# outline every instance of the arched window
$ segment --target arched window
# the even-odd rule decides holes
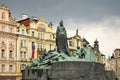
[[[13,41],[11,37],[10,39],[10,43],[9,43],[11,47],[13,45]]]
[[[26,65],[24,64],[22,64],[21,63],[20,68],[21,71],[26,68]]]
[[[9,72],[13,72],[13,65],[9,65]]]
[[[5,64],[2,64],[1,69],[2,72],[5,72]]]
[[[25,30],[23,28],[22,30],[22,34],[25,34]]]
[[[2,12],[2,19],[5,19],[5,14],[6,13]]]
[[[9,52],[9,58],[13,58],[13,51],[11,49]]]

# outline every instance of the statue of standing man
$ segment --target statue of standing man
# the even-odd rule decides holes
[[[67,54],[68,56],[69,54],[69,50],[67,40],[67,34],[64,26],[63,25],[63,21],[61,20],[58,27],[57,26],[56,36],[56,40],[57,52],[62,53],[62,52]]]

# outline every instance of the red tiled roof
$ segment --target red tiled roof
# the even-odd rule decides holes
[[[66,39],[68,40],[73,39],[71,38],[73,37],[69,37],[69,38]]]
[[[26,18],[28,19],[21,20],[17,22],[20,23],[22,26],[22,24],[27,27],[29,26],[31,21],[30,18]],[[38,20],[34,20],[35,24]]]

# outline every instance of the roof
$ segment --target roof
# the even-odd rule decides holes
[[[31,18],[27,18],[19,21],[17,22],[20,23],[22,26],[22,24],[27,27],[31,24],[29,23],[33,21],[35,22],[39,21],[35,19],[33,20],[29,19]]]
[[[117,48],[113,51],[120,51],[120,48]]]
[[[68,39],[67,37],[67,40],[71,40],[72,38],[73,37],[69,37]]]
[[[67,38],[68,39],[66,40],[75,39],[78,37],[80,39],[82,38],[78,35],[75,35],[75,36]]]
[[[120,50],[120,48],[116,48],[115,50]]]

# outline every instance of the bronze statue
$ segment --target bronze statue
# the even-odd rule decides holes
[[[93,50],[89,45],[87,41],[86,43],[86,39],[83,39],[84,43],[85,42],[81,47],[81,49],[78,45],[77,50],[78,51],[69,52],[69,50],[67,40],[67,34],[64,26],[63,25],[63,21],[62,21],[58,24],[61,25],[57,27],[56,36],[56,41],[57,49],[57,53],[56,50],[51,50],[47,52],[43,53],[45,54],[40,55],[38,59],[32,60],[32,64],[29,65],[25,68],[28,69],[33,69],[31,68],[36,69],[34,68],[43,69],[50,68],[50,65],[55,62],[72,61],[87,61],[96,62],[96,58],[95,54]]]
[[[62,53],[62,52],[68,54],[69,56],[69,52],[67,40],[67,34],[64,26],[63,25],[63,21],[61,20],[59,24],[60,26],[57,27],[56,36],[56,40],[57,52]]]

